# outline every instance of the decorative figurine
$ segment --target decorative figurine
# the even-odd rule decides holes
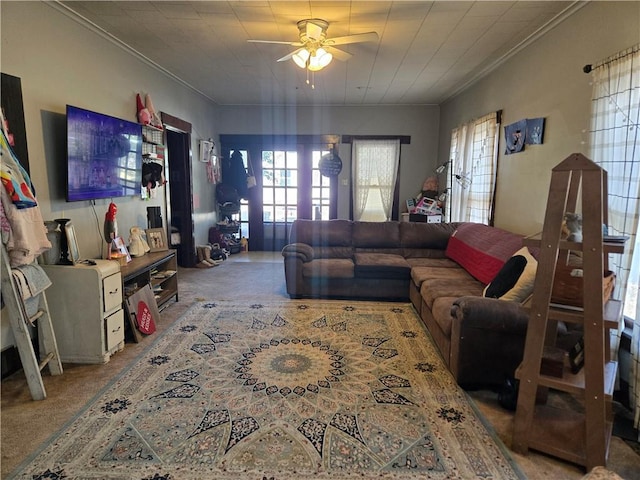
[[[109,246],[107,250],[107,259],[111,259],[111,253],[113,241],[118,235],[118,230],[116,216],[117,211],[117,207],[115,203],[111,202],[105,215],[104,227],[103,228],[105,241]]]
[[[130,228],[129,247],[129,252],[131,256],[135,257],[139,257],[145,255],[150,249],[149,245],[143,236],[143,230],[139,227],[135,226]]]

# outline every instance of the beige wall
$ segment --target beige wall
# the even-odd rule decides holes
[[[136,122],[135,93],[151,94],[156,109],[193,123],[192,148],[195,156],[199,139],[217,136],[214,106],[209,100],[166,75],[49,5],[41,2],[1,2],[2,48],[2,72],[21,78],[31,173],[44,219],[70,217],[77,228],[81,255],[87,258],[100,256],[102,224],[109,200],[98,200],[94,210],[89,201],[66,203],[65,198],[65,107],[69,104]],[[136,197],[113,199],[117,205],[119,232],[127,241],[130,227],[147,225],[146,206],[164,205],[164,188],[159,188],[155,199],[144,201]],[[207,184],[203,164],[193,163],[196,215],[214,221],[213,189]],[[198,232],[201,240],[206,239],[206,233]]]
[[[451,100],[441,105],[439,158],[448,159],[451,129],[461,123],[489,112],[503,109],[503,123],[501,129],[496,214],[496,226],[524,234],[532,234],[541,230],[552,168],[573,152],[580,152],[588,156],[591,87],[590,76],[583,73],[582,69],[585,64],[593,64],[615,53],[640,42],[640,2],[591,2],[555,28],[503,64],[489,75]],[[504,156],[504,126],[519,120],[545,116],[544,145],[527,146],[524,152]]]

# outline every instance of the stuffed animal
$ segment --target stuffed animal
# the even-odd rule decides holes
[[[422,195],[428,198],[433,198],[431,199],[437,198],[438,194],[439,186],[439,182],[437,176],[431,176],[426,178],[423,184],[422,189]]]
[[[567,240],[574,242],[582,242],[583,237],[582,234],[582,216],[579,214],[570,212],[566,212],[564,216],[564,226],[563,230],[565,230],[567,234]]]

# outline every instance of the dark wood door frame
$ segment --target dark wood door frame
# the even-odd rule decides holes
[[[191,158],[192,160],[191,141],[192,126],[190,123],[162,112],[161,118],[166,130],[167,160],[165,167],[165,176],[168,181],[165,187],[166,189],[167,238],[170,238],[172,226],[177,226],[180,236],[180,243],[177,247],[178,264],[183,267],[194,267],[196,263],[195,229],[193,217],[193,195]]]

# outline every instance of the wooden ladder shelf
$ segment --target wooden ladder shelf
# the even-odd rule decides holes
[[[589,470],[606,462],[612,426],[611,401],[618,362],[610,360],[609,335],[611,329],[617,329],[621,315],[621,302],[603,299],[603,273],[608,267],[608,253],[623,253],[625,245],[603,243],[603,226],[607,221],[606,188],[607,180],[605,171],[582,154],[572,154],[553,169],[542,235],[537,239],[526,239],[526,245],[540,247],[539,261],[532,299],[523,361],[515,374],[520,381],[512,444],[513,451],[524,454],[531,448],[584,466]],[[584,367],[575,375],[566,365],[561,378],[540,374],[544,346],[555,346],[558,321],[582,324],[584,340]],[[583,261],[583,308],[578,312],[550,305],[557,261],[570,251],[582,251]],[[550,388],[574,394],[584,402],[584,412],[536,404],[536,394],[540,388],[542,392]],[[583,223],[583,242],[571,242],[561,239],[562,224],[565,212],[575,212],[580,186]]]
[[[19,289],[12,275],[8,253],[3,244],[2,249],[1,275],[2,297],[8,312],[11,327],[32,398],[37,401],[47,398],[41,372],[47,365],[51,375],[61,375],[63,371],[48,307],[46,296],[44,291],[38,294],[38,307],[35,315],[29,316]],[[36,356],[28,326],[37,325],[40,348],[40,361]]]

